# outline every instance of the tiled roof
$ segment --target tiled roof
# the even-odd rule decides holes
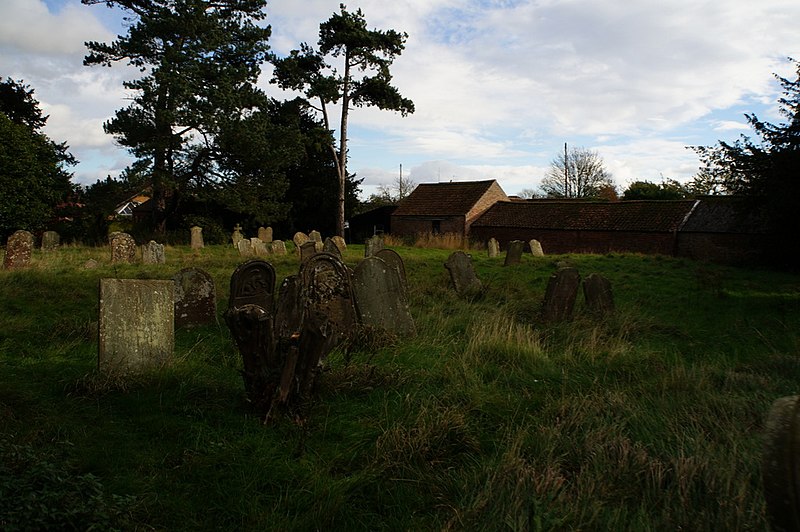
[[[410,195],[403,200],[392,216],[454,216],[467,214],[496,181],[492,180],[480,181],[440,183],[426,183],[418,185]]]
[[[720,233],[759,234],[766,233],[768,225],[763,210],[755,208],[752,204],[745,199],[728,196],[704,196],[700,201],[681,230],[687,232]]]
[[[497,202],[472,224],[472,228],[485,227],[499,227],[568,230],[619,231],[650,232],[672,232],[678,230],[686,219],[695,204],[695,200],[599,202],[575,200],[535,200],[523,202]]]

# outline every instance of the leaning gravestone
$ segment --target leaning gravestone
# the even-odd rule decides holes
[[[301,263],[299,275],[302,287],[302,297],[305,306],[304,321],[312,322],[317,321],[322,325],[321,334],[326,337],[327,346],[332,348],[351,334],[357,322],[357,316],[354,304],[350,273],[345,265],[337,256],[327,253],[318,253]],[[328,353],[325,349],[322,357]]]
[[[302,232],[296,232],[293,237],[293,242],[299,253],[300,248],[302,244],[310,240],[308,236]]]
[[[276,255],[286,255],[287,251],[286,250],[285,242],[281,240],[276,240],[271,243],[270,249],[272,253]]]
[[[142,371],[151,368],[159,368],[172,362],[174,347],[174,281],[122,279],[101,279],[99,287],[99,326],[98,365],[100,370],[107,373],[122,374]]]
[[[579,286],[580,282],[580,276],[577,269],[573,268],[561,268],[550,277],[546,290],[545,296],[542,309],[542,320],[551,322],[565,321],[571,319],[573,312]]]
[[[339,248],[331,237],[329,237],[324,240],[322,251],[324,252],[331,253],[336,255],[340,258],[342,258],[342,254]]]
[[[6,252],[4,260],[4,268],[10,270],[24,268],[30,265],[31,258],[34,241],[33,234],[25,230],[18,230],[11,235],[7,241]]]
[[[524,247],[524,242],[519,240],[514,240],[509,242],[505,257],[504,266],[507,266],[520,263]]]
[[[778,398],[772,405],[766,419],[762,458],[762,479],[768,517],[774,531],[795,531],[800,530],[800,467],[800,407],[799,396]]]
[[[381,236],[375,235],[365,241],[365,257],[369,257],[375,255],[379,250],[384,249],[384,242]]]
[[[611,284],[609,280],[603,276],[595,273],[592,273],[583,280],[583,290],[585,302],[587,307],[590,311],[600,315],[604,315],[613,313],[615,308],[613,294]]]
[[[537,257],[545,257],[544,252],[541,244],[537,239],[532,239],[529,243],[530,248],[532,256]]]
[[[174,320],[176,328],[211,324],[216,322],[216,294],[214,282],[210,274],[202,269],[194,268],[185,268],[173,275],[174,289]]]
[[[234,248],[239,249],[239,242],[244,238],[241,232],[241,228],[240,224],[236,224],[234,228],[234,232],[232,234],[231,238],[232,244]]]
[[[142,247],[142,262],[145,264],[165,264],[164,244],[160,244],[153,240],[152,240]]]
[[[300,245],[300,262],[303,262],[307,260],[317,254],[316,242],[312,240],[309,240]]]
[[[253,252],[252,251],[251,241],[249,239],[241,238],[237,244],[237,248],[240,256],[246,258],[252,256]]]
[[[356,266],[353,276],[353,291],[357,309],[362,324],[394,334],[403,335],[412,335],[415,331],[414,323],[409,310],[405,290],[397,270],[378,257],[374,256],[366,258]]]
[[[347,246],[345,241],[344,238],[338,235],[336,235],[332,237],[331,238],[339,250],[340,255],[344,255],[345,251],[347,250]]]
[[[460,296],[469,295],[477,293],[482,289],[482,284],[476,275],[472,264],[470,256],[462,251],[456,251],[450,255],[444,265],[447,270],[449,271],[453,287]]]
[[[269,251],[265,242],[258,238],[250,238],[251,246],[251,253],[257,257],[265,257],[269,255]]]
[[[499,242],[493,237],[489,240],[487,245],[488,257],[493,258],[497,257],[499,254]]]
[[[193,226],[190,230],[190,245],[191,249],[200,249],[204,248],[204,242],[202,232],[202,227],[197,226]]]
[[[135,260],[137,246],[135,240],[129,234],[122,232],[118,232],[113,237],[111,241],[111,261],[113,264],[120,263],[127,263],[132,264]]]
[[[41,245],[42,251],[54,251],[59,247],[60,243],[60,236],[57,232],[53,231],[45,231],[42,236]]]
[[[381,259],[390,267],[396,270],[400,279],[404,292],[404,297],[408,298],[408,285],[404,262],[398,253],[391,249],[385,248],[377,252],[375,256]]]

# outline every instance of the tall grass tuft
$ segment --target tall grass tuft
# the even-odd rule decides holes
[[[444,233],[437,233],[428,232],[417,234],[413,246],[419,248],[443,249],[448,250],[455,250],[466,249],[468,242],[461,234],[448,232]]]

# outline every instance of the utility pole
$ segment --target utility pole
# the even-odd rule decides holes
[[[400,171],[399,176],[398,190],[398,194],[399,200],[402,200],[404,197],[403,180],[403,176],[402,163],[400,163],[399,167]]]
[[[568,161],[568,157],[567,144],[565,141],[564,148],[564,194],[565,198],[569,198],[569,178]]]

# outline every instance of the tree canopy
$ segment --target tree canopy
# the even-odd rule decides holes
[[[568,198],[598,198],[602,190],[609,186],[613,187],[613,181],[610,173],[606,170],[602,159],[596,151],[580,147],[573,147],[567,150],[565,145],[565,151],[558,154],[552,161],[541,183],[540,187],[547,197]]]
[[[623,200],[673,200],[686,198],[690,193],[688,189],[676,180],[666,179],[659,183],[655,183],[648,181],[636,181],[631,183],[623,193]]]
[[[374,106],[380,109],[398,111],[404,116],[415,111],[413,101],[401,96],[400,91],[391,84],[392,77],[389,69],[395,58],[402,53],[408,35],[394,30],[369,30],[362,10],[350,13],[342,3],[339,13],[335,13],[326,21],[320,24],[317,51],[305,42],[283,59],[273,55],[274,73],[273,82],[282,88],[303,91],[310,106],[321,114],[324,127],[332,131],[329,106],[340,102],[339,137],[338,149],[332,142],[329,147],[335,164],[338,181],[338,206],[336,218],[336,233],[344,236],[346,185],[348,177],[347,166],[347,129],[351,107]],[[341,65],[339,70],[328,63],[329,59],[337,59]]]

